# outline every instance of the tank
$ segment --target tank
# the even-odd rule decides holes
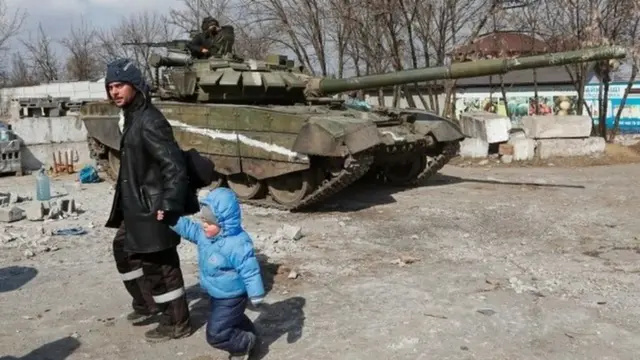
[[[154,68],[153,101],[171,123],[176,140],[184,150],[193,148],[212,159],[218,178],[212,187],[229,186],[244,203],[293,211],[317,205],[341,192],[359,179],[372,179],[392,185],[420,185],[443,167],[458,151],[460,141],[466,138],[457,123],[432,112],[414,108],[355,107],[334,95],[344,92],[434,80],[463,78],[505,73],[511,71],[625,57],[625,50],[620,47],[605,47],[508,59],[493,59],[342,79],[311,77],[284,55],[271,55],[262,60],[240,58],[233,54],[201,60],[192,58],[180,43],[165,54],[152,54],[149,60]],[[112,178],[116,178],[119,165],[119,109],[107,102],[92,102],[82,106],[81,116],[88,131],[91,155],[106,167]]]

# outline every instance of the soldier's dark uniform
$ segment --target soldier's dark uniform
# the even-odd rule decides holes
[[[234,36],[234,30],[232,26],[224,26],[220,27],[218,21],[211,17],[207,17],[202,21],[201,32],[197,34],[187,46],[193,57],[201,59],[205,59],[215,55],[222,56],[233,52]],[[201,50],[203,49],[208,49],[206,53]]]

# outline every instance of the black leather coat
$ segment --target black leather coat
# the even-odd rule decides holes
[[[130,105],[124,109],[125,121],[120,147],[120,168],[111,212],[106,227],[117,228],[124,221],[126,231],[125,251],[137,253],[158,252],[178,245],[181,237],[168,226],[174,224],[178,216],[185,214],[185,204],[188,194],[189,182],[185,158],[175,139],[170,125],[162,113],[140,93],[139,93]],[[162,221],[157,220],[157,210],[164,210],[166,220]]]

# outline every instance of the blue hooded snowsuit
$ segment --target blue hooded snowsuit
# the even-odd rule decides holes
[[[207,326],[207,340],[214,347],[234,353],[244,352],[250,341],[248,332],[254,332],[253,323],[244,313],[247,303],[247,297],[254,303],[260,303],[265,295],[259,264],[255,255],[251,238],[242,226],[240,206],[235,194],[228,188],[218,188],[210,192],[201,202],[201,206],[207,206],[217,218],[221,231],[215,238],[207,238],[201,225],[187,217],[181,217],[173,228],[181,237],[197,245],[200,277],[201,285],[211,297],[211,313]]]

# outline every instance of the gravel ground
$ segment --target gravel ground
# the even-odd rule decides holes
[[[269,305],[260,313],[247,311],[264,336],[264,359],[638,359],[640,316],[638,276],[640,269],[640,224],[634,216],[640,195],[636,179],[640,176],[639,164],[579,168],[447,167],[425,187],[406,190],[354,187],[315,214],[293,214],[243,205],[245,223],[261,253]],[[150,360],[173,359],[223,359],[224,354],[210,348],[203,338],[206,304],[197,285],[195,249],[187,243],[179,247],[197,333],[188,338],[159,344],[146,344],[142,333],[152,327],[132,327],[124,318],[131,302],[120,281],[111,255],[111,240],[115,231],[102,227],[110,207],[112,192],[108,183],[75,186],[73,176],[55,178],[53,190],[74,198],[82,210],[77,216],[42,222],[23,221],[1,225],[0,276],[0,353],[1,359],[129,359]],[[0,191],[32,195],[35,185],[34,177],[0,178]],[[282,224],[301,227],[304,236],[297,241],[276,234]],[[88,231],[85,235],[50,235],[52,230],[81,226]],[[298,274],[297,279],[289,279],[290,270]]]

